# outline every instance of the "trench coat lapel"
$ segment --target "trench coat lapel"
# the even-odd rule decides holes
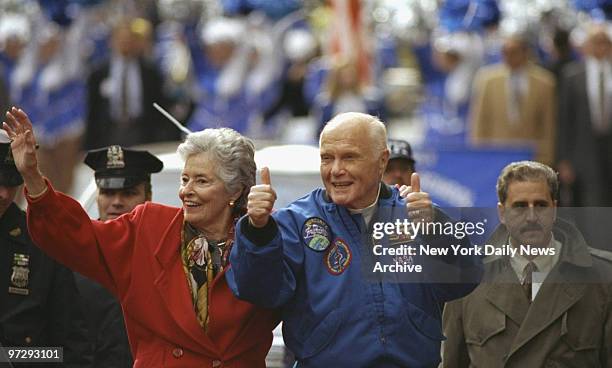
[[[162,268],[155,280],[154,284],[163,300],[168,312],[185,333],[199,346],[201,351],[205,351],[214,356],[218,350],[211,338],[205,332],[198,322],[195,312],[183,267],[179,255],[180,239],[176,239],[176,234],[180,234],[182,230],[183,220],[183,216],[181,211],[173,220],[171,225],[160,241],[158,247],[155,251],[155,256],[159,262]]]
[[[553,323],[578,301],[585,293],[587,284],[594,281],[590,270],[592,263],[590,254],[582,239],[566,239],[564,229],[570,225],[558,218],[554,230],[555,236],[563,245],[562,252],[559,262],[553,269],[542,285],[534,301],[529,305],[516,276],[510,265],[508,257],[495,261],[494,265],[500,270],[500,274],[495,278],[499,280],[492,284],[486,298],[521,326],[510,351],[509,357],[537,335]],[[504,226],[500,226],[491,237],[491,244],[502,244],[505,239],[509,236]],[[514,285],[509,281],[514,280]]]
[[[519,281],[515,273],[509,263],[509,261],[506,257],[496,261],[492,267],[498,268],[496,275],[490,280],[486,297],[487,300],[511,319],[517,324],[521,325],[526,315],[529,308],[528,302],[519,283]]]
[[[589,252],[586,246],[578,246],[573,244],[577,240],[565,242],[563,233],[556,233],[555,237],[563,242],[561,258],[542,285],[526,316],[524,323],[521,327],[515,339],[510,355],[514,353],[541,332],[552,324],[577,302],[581,299],[586,291],[587,285],[595,281],[591,270],[593,263]],[[566,226],[562,223],[556,226]],[[584,241],[579,239],[579,243]]]
[[[568,278],[563,274],[556,267],[542,285],[540,290],[528,311],[524,321],[515,339],[510,354],[510,356],[541,332],[551,325],[584,295],[586,289],[586,285],[581,283],[577,283],[578,280]]]

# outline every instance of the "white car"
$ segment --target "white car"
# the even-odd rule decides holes
[[[259,169],[265,166],[270,169],[272,185],[277,194],[276,208],[281,208],[314,189],[322,185],[319,170],[320,161],[318,147],[303,145],[280,145],[278,146],[270,146],[256,151],[255,160]],[[178,196],[181,173],[184,163],[176,153],[157,154],[157,156],[165,165],[161,172],[152,175],[153,202],[179,207],[181,203]],[[91,176],[86,188],[78,198],[80,202],[92,219],[99,217],[96,201],[97,188],[93,177],[93,173],[90,169],[87,175]],[[285,348],[282,337],[280,324],[275,330],[273,343],[267,358],[267,367],[285,367]]]

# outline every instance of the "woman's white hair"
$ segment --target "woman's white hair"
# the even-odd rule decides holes
[[[214,162],[217,176],[224,184],[227,192],[231,194],[241,192],[240,196],[235,205],[236,210],[246,206],[246,197],[251,186],[255,185],[256,179],[256,165],[254,159],[254,144],[250,139],[229,128],[218,128],[214,129],[208,129],[188,134],[184,142],[178,146],[177,152],[185,162],[190,155],[207,153]]]

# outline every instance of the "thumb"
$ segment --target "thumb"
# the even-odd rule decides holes
[[[412,192],[419,192],[421,191],[420,184],[420,178],[418,174],[416,172],[411,175],[411,186]]]
[[[263,167],[261,171],[261,182],[262,184],[271,185],[271,181],[269,169],[268,167]]]

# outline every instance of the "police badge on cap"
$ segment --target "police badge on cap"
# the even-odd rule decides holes
[[[13,158],[10,143],[0,143],[0,185],[10,187],[18,186],[22,184],[23,180],[16,167]]]
[[[95,178],[97,186],[102,189],[123,189],[132,187],[150,179],[150,174],[160,172],[163,168],[163,163],[155,156],[147,151],[128,149],[117,145],[113,145],[105,148],[93,150],[88,152],[84,162],[95,171]]]

